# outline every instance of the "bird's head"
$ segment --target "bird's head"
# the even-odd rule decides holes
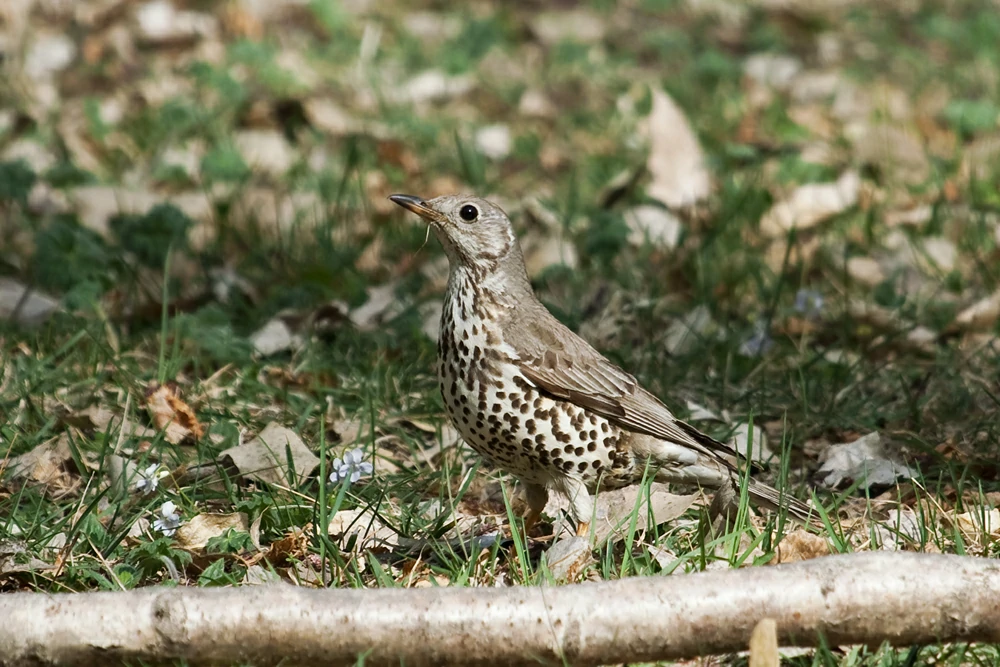
[[[427,200],[411,195],[396,194],[389,197],[391,201],[415,213],[428,222],[443,246],[453,267],[457,265],[475,268],[488,273],[505,264],[523,262],[510,220],[502,209],[489,201],[468,195],[449,195]]]

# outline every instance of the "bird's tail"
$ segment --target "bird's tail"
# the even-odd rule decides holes
[[[775,512],[786,512],[797,521],[808,524],[818,521],[818,514],[814,508],[794,497],[762,482],[750,479],[747,489],[752,504],[756,505]],[[733,478],[734,484],[738,485],[739,480]]]

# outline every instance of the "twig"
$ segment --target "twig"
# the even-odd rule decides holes
[[[552,587],[311,590],[282,585],[223,589],[167,588],[57,595],[21,593],[0,596],[0,665],[104,665],[120,661],[183,659],[194,665],[251,661],[254,665],[355,664],[357,655],[366,654],[365,665],[506,665],[530,663],[587,665],[674,659],[746,649],[757,622],[773,618],[781,646],[807,646],[889,642],[895,646],[957,641],[1000,642],[1000,562],[961,556],[900,553],[868,553],[827,557],[789,565]]]

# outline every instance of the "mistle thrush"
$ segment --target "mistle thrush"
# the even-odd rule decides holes
[[[579,535],[586,535],[594,512],[593,494],[600,488],[617,488],[640,482],[648,466],[657,481],[688,483],[715,489],[738,484],[738,469],[729,461],[735,451],[676,418],[660,400],[559,321],[536,298],[527,275],[522,253],[507,215],[497,206],[482,199],[464,195],[444,196],[427,201],[412,195],[392,195],[389,199],[428,221],[449,257],[450,269],[438,343],[438,378],[447,413],[465,441],[487,461],[515,475],[524,485],[529,509],[527,524],[534,525],[546,503],[549,489],[566,495]],[[750,499],[768,508],[786,507],[793,516],[806,520],[810,507],[752,479],[748,486]]]

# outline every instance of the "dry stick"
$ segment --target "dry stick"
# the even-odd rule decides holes
[[[25,592],[0,596],[0,665],[106,665],[119,660],[185,658],[193,664],[250,660],[255,664],[354,664],[357,655],[367,653],[365,665],[511,665],[537,660],[543,663],[583,665],[673,659],[745,649],[759,619],[775,619],[781,645],[817,646],[823,634],[830,645],[889,642],[896,645],[957,641],[1000,642],[1000,561],[948,555],[871,553],[828,557],[791,565],[550,587],[341,590],[310,590],[283,585],[221,589],[144,589],[132,591],[50,595]]]

